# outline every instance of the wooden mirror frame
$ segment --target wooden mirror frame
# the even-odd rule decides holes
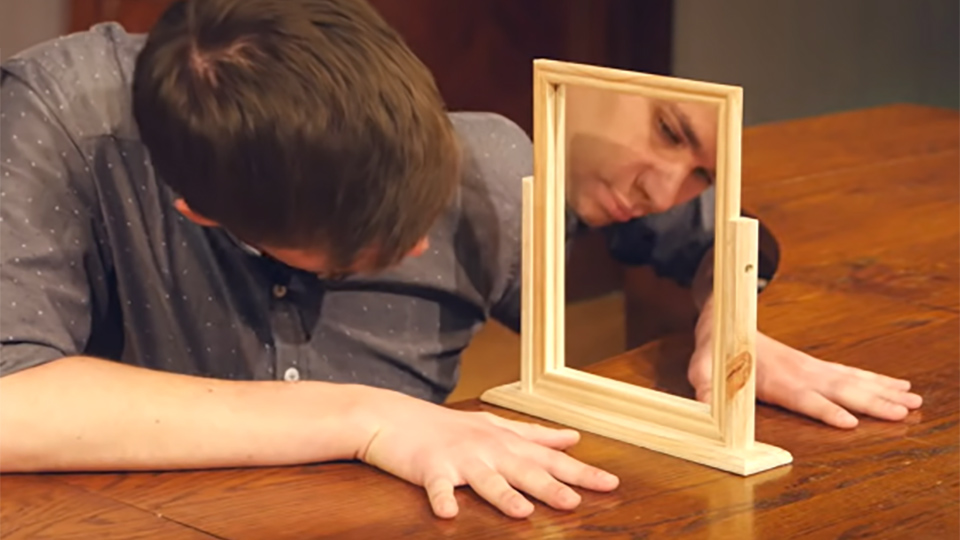
[[[758,221],[741,216],[740,201],[742,109],[742,88],[575,63],[539,59],[534,61],[534,176],[523,179],[521,367],[520,381],[486,390],[480,397],[484,402],[736,474],[749,475],[793,462],[791,454],[783,449],[755,441],[755,360],[758,253]],[[566,367],[564,359],[565,251],[565,85],[579,85],[664,99],[695,101],[717,105],[719,114],[716,188],[712,404],[707,404]]]

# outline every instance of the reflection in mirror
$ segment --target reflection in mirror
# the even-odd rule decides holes
[[[630,383],[686,397],[692,397],[685,371],[693,351],[692,327],[683,335],[670,335],[628,351],[621,271],[609,271],[603,261],[610,259],[607,238],[616,233],[618,259],[627,254],[627,264],[648,265],[650,280],[670,279],[682,281],[684,271],[692,274],[696,267],[684,253],[699,252],[694,243],[712,240],[714,209],[697,203],[714,199],[698,197],[713,186],[716,171],[719,109],[716,104],[692,100],[678,100],[569,84],[563,87],[562,125],[565,162],[568,234],[572,239],[566,273],[565,366],[576,369],[589,369],[590,365],[620,354],[632,354],[632,371],[618,378]],[[594,280],[608,279],[610,287],[597,286]],[[683,289],[687,297],[666,300],[689,302],[689,289]],[[695,223],[704,223],[708,231],[693,229]],[[664,289],[655,285],[642,288],[648,292]],[[709,368],[710,357],[703,359]]]

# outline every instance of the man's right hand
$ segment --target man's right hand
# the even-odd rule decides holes
[[[94,358],[68,357],[0,378],[0,472],[158,470],[287,465],[358,458],[391,474],[425,487],[436,515],[446,517],[457,515],[454,486],[467,485],[510,516],[524,517],[534,510],[518,489],[560,510],[577,507],[580,497],[564,483],[605,492],[617,487],[618,479],[573,459],[561,451],[577,443],[578,433],[511,421],[485,413],[456,411],[396,392],[373,387],[313,381],[232,381],[201,378],[145,369]]]
[[[362,461],[426,489],[432,509],[438,517],[452,518],[459,512],[453,489],[457,486],[469,485],[479,495],[509,516],[521,519],[531,514],[535,508],[520,492],[524,492],[557,509],[572,510],[580,504],[580,496],[569,484],[596,491],[611,491],[619,485],[618,477],[580,462],[562,452],[579,441],[579,434],[571,430],[557,430],[538,425],[508,420],[486,412],[466,412],[449,409],[401,395],[394,395],[375,406],[376,428],[368,443],[357,456]]]

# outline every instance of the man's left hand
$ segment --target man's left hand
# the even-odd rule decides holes
[[[922,397],[910,391],[910,382],[839,364],[820,360],[758,332],[757,337],[756,396],[758,400],[811,417],[838,428],[855,428],[859,419],[852,413],[858,413],[889,421],[903,420],[911,410],[921,407]],[[711,396],[712,360],[712,340],[709,334],[711,312],[703,312],[699,321],[697,343],[688,371],[688,377],[696,392],[698,400],[709,403]],[[712,301],[705,308],[712,311]]]

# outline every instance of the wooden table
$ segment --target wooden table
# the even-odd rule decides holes
[[[957,112],[903,106],[890,107],[747,129],[744,144],[744,204],[757,212],[779,237],[783,250],[779,276],[760,299],[760,326],[768,333],[820,357],[911,379],[926,403],[901,424],[866,420],[854,431],[840,431],[771,407],[758,407],[757,438],[790,450],[796,456],[793,465],[745,479],[587,434],[572,454],[621,476],[622,485],[614,494],[585,494],[582,508],[567,514],[540,506],[530,519],[517,521],[502,516],[468,490],[460,490],[461,516],[448,522],[433,518],[422,490],[364,466],[350,463],[267,469],[180,473],[4,476],[0,482],[0,532],[4,538],[227,538],[231,539],[388,538],[856,538],[867,537],[949,539],[959,538],[958,432],[960,217],[958,185],[960,124]],[[654,378],[683,390],[682,366],[690,350],[688,336],[676,336],[599,364],[593,371],[634,382]],[[494,409],[474,401],[455,405],[467,409]]]

